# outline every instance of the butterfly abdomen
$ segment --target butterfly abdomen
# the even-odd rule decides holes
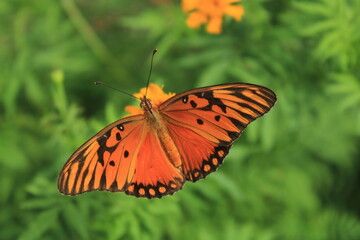
[[[182,163],[181,155],[180,154],[173,140],[170,135],[168,130],[168,126],[166,125],[162,115],[159,113],[158,109],[154,108],[153,110],[152,108],[152,113],[153,117],[148,119],[148,121],[150,125],[150,129],[153,129],[155,134],[157,135],[161,145],[167,156],[175,167],[177,168],[181,167]]]

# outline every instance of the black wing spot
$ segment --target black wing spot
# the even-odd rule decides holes
[[[184,96],[183,98],[182,96],[182,101],[183,103],[187,103],[188,101],[188,96]]]
[[[218,121],[219,121],[221,117],[222,116],[218,115],[216,117],[215,115],[215,120]]]
[[[129,155],[129,153],[126,149],[124,152],[124,156],[126,159]]]
[[[196,102],[192,100],[191,99],[190,103],[193,108],[196,108],[197,106]]]
[[[115,166],[115,163],[112,159],[109,163],[109,165],[114,166]]]
[[[124,126],[122,124],[118,124],[120,125],[117,125],[117,127],[120,131],[124,131]]]
[[[118,133],[117,131],[116,136],[117,141],[120,141],[121,140],[121,136],[119,132]]]
[[[204,122],[200,119],[197,119],[197,123],[200,125],[203,125]]]

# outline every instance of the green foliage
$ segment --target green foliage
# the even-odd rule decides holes
[[[54,1],[0,1],[0,201],[1,205],[0,226],[0,239],[247,239],[271,240],[276,239],[360,239],[360,196],[358,188],[360,172],[359,156],[360,130],[360,1],[352,0],[287,1],[261,0],[243,1],[246,13],[241,23],[225,18],[222,35],[213,35],[187,28],[179,2],[161,1],[144,2],[128,1],[83,1],[66,0]],[[72,152],[101,128],[124,115],[124,106],[131,104],[132,100],[111,90],[91,85],[94,81],[104,81],[130,93],[135,92],[145,85],[151,52],[154,47],[159,48],[152,77],[153,82],[165,85],[165,90],[178,93],[195,87],[230,82],[248,82],[267,86],[277,92],[278,102],[270,113],[250,125],[231,150],[222,167],[203,181],[185,184],[183,190],[172,196],[151,200],[104,192],[93,192],[74,197],[63,196],[56,190],[57,175]]]

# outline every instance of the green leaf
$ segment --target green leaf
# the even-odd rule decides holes
[[[55,224],[58,214],[58,208],[55,208],[51,209],[45,210],[37,214],[35,218],[33,219],[32,220],[23,233],[20,234],[19,240],[24,240],[41,239],[44,234]]]

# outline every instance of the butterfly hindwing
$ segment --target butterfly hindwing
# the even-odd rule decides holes
[[[179,152],[182,157],[183,163],[182,167],[187,180],[195,182],[196,181],[203,178],[210,173],[216,170],[221,164],[223,159],[227,154],[231,144],[225,145],[220,145],[211,141],[204,137],[196,133],[189,128],[185,126],[180,126],[170,121],[168,125],[170,135],[175,143]]]
[[[143,136],[137,159],[136,168],[132,182],[125,193],[138,197],[155,198],[160,198],[165,195],[171,195],[175,192],[181,189],[185,181],[182,171],[174,166],[169,159],[161,144],[156,132],[155,130],[147,127],[148,131]]]
[[[200,88],[185,92],[177,95],[160,105],[160,109],[168,123],[169,132],[177,147],[182,157],[184,174],[189,181],[196,181],[205,177],[210,173],[216,170],[228,152],[232,144],[239,136],[249,123],[269,111],[276,101],[276,96],[272,91],[264,87],[248,84],[225,84],[215,86]]]

